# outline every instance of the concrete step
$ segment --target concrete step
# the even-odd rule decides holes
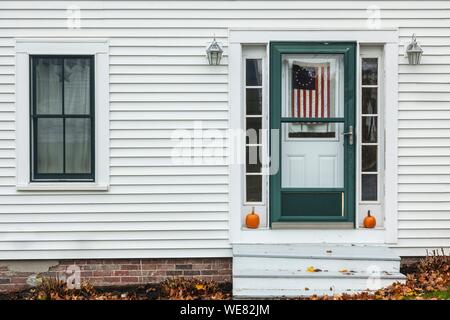
[[[244,298],[253,297],[253,298],[309,296],[314,294],[321,295],[331,295],[339,293],[354,293],[364,291],[373,290],[388,286],[396,281],[405,282],[405,276],[399,273],[389,273],[385,272],[377,273],[356,272],[352,273],[330,272],[295,272],[279,270],[235,270],[233,277],[233,295],[237,298]]]
[[[366,245],[312,244],[277,244],[273,245],[259,244],[233,245],[233,293],[236,298],[257,297],[288,297],[342,293],[353,293],[382,288],[398,281],[405,281],[405,276],[399,273],[400,259],[392,250],[384,246]],[[320,270],[318,272],[307,272],[310,266]]]
[[[319,245],[291,244],[261,245],[237,245],[233,246],[233,267],[235,270],[246,269],[265,269],[268,265],[272,269],[281,270],[300,271],[305,270],[310,266],[323,270],[332,271],[339,271],[343,269],[350,271],[364,271],[368,272],[375,271],[399,272],[400,266],[400,258],[395,255],[391,249],[381,246]]]
[[[325,271],[339,271],[343,270],[354,271],[364,271],[368,272],[375,271],[399,272],[400,267],[399,263],[395,261],[377,260],[343,259],[294,258],[284,258],[262,257],[235,257],[233,260],[233,268],[238,270],[241,269],[250,268],[261,269],[268,265],[277,270],[298,271],[305,271],[308,267],[312,266],[317,269]]]

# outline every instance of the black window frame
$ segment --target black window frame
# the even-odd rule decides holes
[[[30,72],[29,70],[30,78],[30,146],[30,172],[31,182],[95,182],[95,55],[30,55],[29,60]],[[90,63],[89,87],[90,101],[90,105],[89,114],[65,114],[64,95],[64,81],[62,81],[62,109],[61,114],[37,114],[36,109],[36,61],[39,59],[60,59],[62,67],[64,65],[64,59],[89,59]],[[63,119],[63,169],[64,173],[39,173],[37,163],[37,139],[37,124],[38,120],[43,118],[58,119]],[[91,173],[65,173],[66,161],[65,141],[66,137],[66,123],[65,119],[77,119],[75,118],[90,119],[91,161]],[[64,79],[64,66],[62,68],[62,79]]]

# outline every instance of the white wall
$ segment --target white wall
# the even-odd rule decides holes
[[[171,129],[192,128],[194,120],[202,120],[204,128],[226,129],[228,125],[228,99],[227,36],[229,27],[317,28],[328,27],[366,29],[369,5],[377,5],[381,10],[381,28],[399,27],[401,45],[407,43],[414,32],[425,52],[420,66],[408,66],[403,56],[399,56],[399,221],[399,254],[410,255],[424,254],[424,248],[450,246],[450,82],[450,1],[112,1],[1,1],[0,8],[0,259],[27,258],[217,256],[229,256],[228,229],[228,167],[224,165],[175,166],[170,164]],[[110,145],[111,185],[109,192],[20,192],[16,191],[15,144],[14,37],[89,37],[110,38]],[[225,56],[221,66],[209,67],[205,61],[204,48],[214,34],[225,46]],[[81,8],[81,29],[66,29],[67,7],[76,4]]]

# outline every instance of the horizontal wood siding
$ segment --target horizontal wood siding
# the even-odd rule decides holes
[[[426,247],[450,247],[450,95],[450,1],[102,1],[16,1],[1,1],[0,16],[0,259],[35,258],[179,257],[230,256],[228,197],[228,166],[224,164],[188,165],[171,163],[172,129],[192,129],[195,121],[201,120],[203,128],[222,130],[228,129],[228,28],[236,27],[307,28],[346,28],[365,30],[367,26],[368,8],[374,5],[381,8],[381,28],[399,27],[401,48],[415,32],[425,52],[420,66],[409,66],[403,56],[399,55],[399,240],[397,245],[400,254],[414,255],[423,254]],[[15,60],[14,37],[93,37],[108,38],[110,42],[110,190],[106,192],[17,192],[15,160]],[[221,66],[208,67],[204,54],[206,45],[214,35],[224,46],[224,56]],[[67,7],[75,4],[81,8],[81,29],[71,30],[66,28]]]

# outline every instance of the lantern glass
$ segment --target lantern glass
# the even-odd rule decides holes
[[[416,65],[420,64],[420,63],[422,52],[418,51],[411,51],[407,53],[408,57],[408,61],[410,65]]]
[[[219,65],[221,58],[221,53],[217,52],[210,52],[209,57],[209,64],[212,65]]]

